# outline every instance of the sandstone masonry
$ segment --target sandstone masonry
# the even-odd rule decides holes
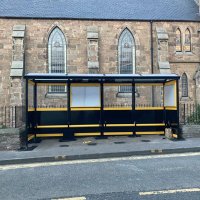
[[[17,76],[12,77],[14,67],[23,66],[24,73],[32,72],[43,73],[48,73],[48,38],[51,32],[55,27],[59,27],[66,39],[67,43],[67,73],[118,73],[118,43],[120,35],[126,27],[131,32],[135,40],[136,56],[136,73],[151,73],[151,27],[150,22],[140,21],[109,21],[65,20],[14,19],[0,19],[0,87],[0,101],[2,106],[7,105],[23,105],[24,86],[23,80]],[[184,72],[188,75],[189,93],[189,98],[182,98],[180,88],[180,100],[190,102],[200,102],[199,85],[199,80],[200,46],[199,23],[195,22],[154,22],[152,26],[153,28],[153,71],[158,74],[164,69],[181,76]],[[191,30],[192,46],[192,51],[177,53],[175,48],[176,44],[176,28],[180,28],[184,39],[184,33],[187,28]],[[116,101],[121,102],[128,102],[127,96],[123,98],[119,97]],[[19,34],[14,31],[25,31]],[[116,97],[115,92],[110,96]],[[19,63],[23,60],[24,64]]]

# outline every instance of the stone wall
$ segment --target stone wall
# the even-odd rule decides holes
[[[182,129],[182,133],[184,138],[189,138],[200,137],[200,125],[184,125],[180,128]]]
[[[20,136],[22,131],[21,129],[11,128],[7,128],[5,129],[0,129],[0,151],[5,150],[16,150],[20,149],[21,145],[22,145],[20,141]]]
[[[13,27],[16,25],[22,24],[26,26],[26,31],[24,40],[25,64],[25,73],[32,72],[48,73],[48,36],[55,27],[59,27],[66,38],[67,44],[67,69],[68,73],[91,73],[94,71],[90,71],[90,64],[88,61],[88,56],[91,56],[90,50],[94,47],[92,45],[95,40],[95,60],[93,60],[93,67],[97,68],[96,72],[103,73],[118,73],[118,42],[120,35],[125,28],[128,28],[132,33],[135,40],[136,48],[136,73],[151,73],[151,43],[150,24],[149,22],[125,21],[98,21],[76,20],[40,20],[28,19],[0,19],[0,66],[2,66],[0,69],[0,101],[1,105],[9,105],[11,97],[14,95],[11,82],[9,77],[12,60],[12,47],[13,43],[12,38]],[[157,27],[165,31],[168,35],[168,46],[166,51],[162,51],[162,54],[169,53],[169,55],[162,55],[166,57],[169,63],[170,71],[181,75],[186,72],[188,76],[190,92],[188,101],[194,101],[195,95],[195,83],[193,79],[200,62],[200,44],[198,31],[199,29],[199,23],[185,22],[153,22],[154,56],[154,72],[160,73],[158,62],[158,58],[161,52],[159,52],[157,38]],[[188,26],[192,34],[192,52],[188,53],[186,52],[176,53],[175,48],[175,33],[178,26],[182,32],[184,40],[184,32]],[[117,99],[118,102],[127,102],[127,97],[123,98],[118,96]],[[44,101],[48,101],[52,102],[52,98],[50,98],[46,94]],[[91,27],[96,29],[91,31]],[[91,48],[87,47],[91,44]]]

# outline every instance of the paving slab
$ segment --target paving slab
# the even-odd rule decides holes
[[[59,142],[59,139],[45,139],[40,142],[42,143],[33,144],[29,144],[30,147],[36,145],[37,147],[31,151],[0,151],[0,165],[11,164],[27,163],[40,162],[45,162],[66,160],[89,159],[93,159],[109,157],[120,157],[125,156],[144,155],[159,154],[191,152],[200,152],[200,138],[188,138],[184,140],[177,140],[172,141],[167,139],[163,136],[150,136],[134,137],[136,138],[125,136],[117,136],[113,137],[109,137],[106,139],[97,139],[94,137],[77,138],[75,141],[71,141]]]

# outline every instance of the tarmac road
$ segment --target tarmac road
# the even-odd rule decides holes
[[[185,154],[179,154],[161,155],[147,156],[106,159],[69,161],[49,163],[40,163],[0,166],[0,199],[6,200],[15,199],[19,200],[24,199],[50,199],[85,200],[169,200],[200,200],[200,153],[187,153]]]

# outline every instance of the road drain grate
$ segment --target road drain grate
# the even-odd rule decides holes
[[[143,142],[150,142],[150,140],[140,140]]]
[[[118,142],[113,142],[116,144],[123,144],[127,142],[120,141]]]
[[[93,146],[98,144],[96,143],[91,143],[93,142],[89,143],[86,145],[90,145]]]
[[[69,147],[69,145],[60,145],[60,147]]]

